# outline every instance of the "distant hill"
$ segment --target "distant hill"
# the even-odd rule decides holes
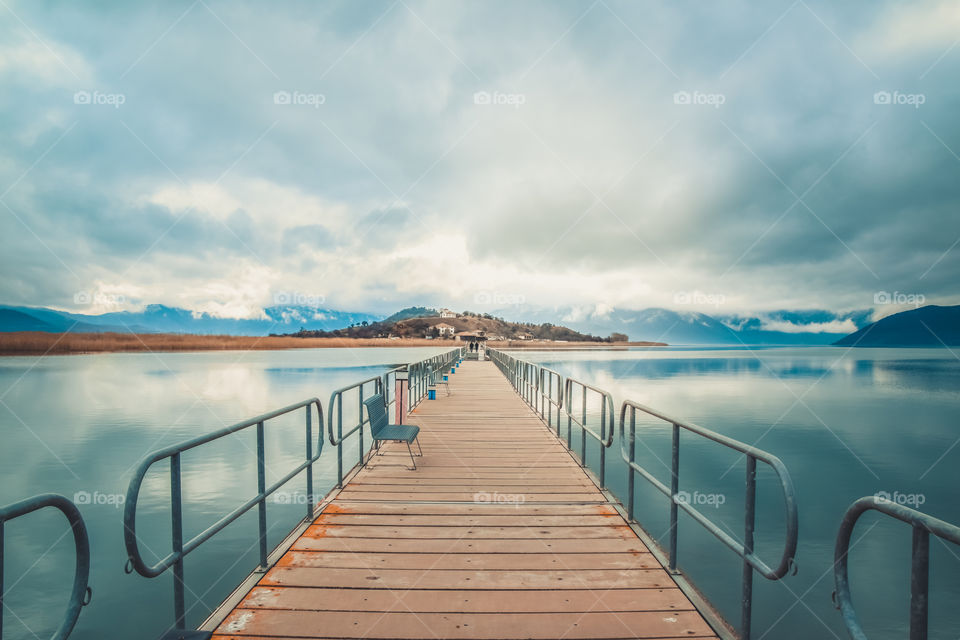
[[[839,346],[878,347],[927,347],[960,346],[960,306],[946,306],[928,305],[923,307],[894,314],[867,326],[835,342]]]
[[[374,322],[381,319],[380,315],[332,310],[300,305],[281,305],[264,308],[260,318],[243,319],[221,318],[205,313],[197,313],[181,308],[152,304],[137,312],[122,311],[96,315],[78,314],[41,308],[0,306],[0,332],[31,331],[88,333],[96,332],[173,333],[184,333],[204,335],[265,335],[272,333],[305,329],[332,330],[363,322]]]
[[[452,327],[452,333],[480,333],[489,339],[522,340],[555,340],[573,342],[608,342],[612,339],[581,333],[569,328],[548,323],[535,324],[531,323],[509,322],[489,314],[463,313],[454,318],[441,318],[434,309],[424,309],[432,315],[405,318],[394,321],[390,318],[408,316],[409,308],[382,321],[363,324],[333,331],[301,331],[291,335],[302,337],[332,337],[359,338],[396,337],[401,338],[440,337],[452,337],[450,330],[442,334],[442,326]],[[627,335],[611,336],[616,341],[626,341]]]
[[[382,321],[386,323],[394,323],[403,320],[421,317],[437,317],[440,315],[438,310],[432,308],[415,306],[405,308],[389,316]]]
[[[55,326],[26,313],[12,309],[4,308],[0,310],[0,326],[5,327],[7,331],[33,331],[52,332],[57,330]]]

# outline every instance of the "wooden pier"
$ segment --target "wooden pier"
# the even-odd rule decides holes
[[[422,402],[406,421],[420,426],[423,455],[415,472],[407,469],[409,458],[405,445],[390,445],[348,481],[314,522],[215,630],[218,640],[318,638],[594,638],[717,638],[711,628],[600,490],[491,363],[467,361],[451,377],[449,397],[440,389],[437,400]]]

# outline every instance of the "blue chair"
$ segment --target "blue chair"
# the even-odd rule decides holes
[[[403,425],[389,424],[384,397],[380,394],[376,394],[363,401],[367,411],[370,422],[372,436],[376,449],[379,450],[381,441],[389,441],[406,442],[412,463],[412,470],[416,470],[416,464],[410,443],[417,442],[419,454],[422,458],[422,449],[418,440],[419,427],[414,425]]]

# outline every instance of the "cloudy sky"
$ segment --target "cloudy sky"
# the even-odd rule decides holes
[[[229,316],[253,316],[282,296],[336,308],[387,312],[413,303],[481,309],[515,303],[635,308],[684,305],[728,312],[788,308],[864,309],[886,301],[881,294],[922,295],[927,303],[959,303],[960,225],[960,6],[953,2],[618,2],[423,2],[411,1],[237,3],[220,0],[106,4],[1,0],[0,16],[0,302],[99,312],[156,302]]]

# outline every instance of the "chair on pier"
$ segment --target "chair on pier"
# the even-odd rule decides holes
[[[382,394],[376,394],[363,401],[370,419],[371,431],[375,447],[379,450],[381,442],[386,441],[406,442],[411,459],[413,471],[417,469],[411,443],[416,442],[418,446],[419,454],[422,458],[422,449],[418,440],[419,427],[414,425],[403,425],[389,424],[384,397]]]

